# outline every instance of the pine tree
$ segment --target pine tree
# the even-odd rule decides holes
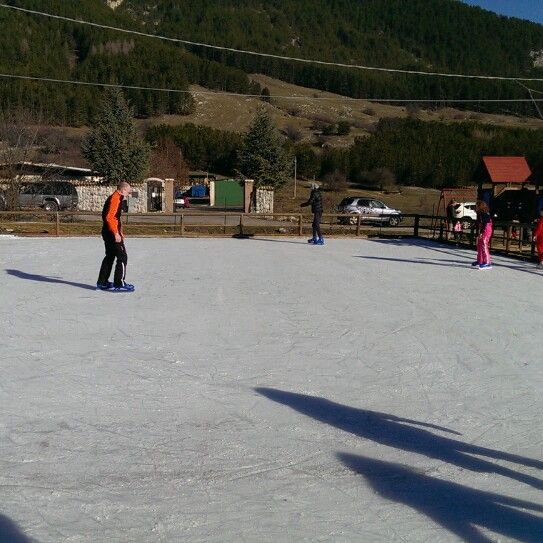
[[[150,150],[148,144],[143,141],[136,132],[132,110],[125,100],[123,93],[119,90],[115,89],[106,92],[93,128],[82,144],[82,153],[89,162],[94,170],[104,177],[108,182],[117,183],[121,181],[133,182],[143,179],[148,170]]]
[[[290,158],[284,148],[282,139],[266,110],[263,108],[259,109],[245,138],[241,155],[241,171],[247,176],[254,179],[256,186],[270,186],[277,188],[284,184],[291,176],[292,167]]]

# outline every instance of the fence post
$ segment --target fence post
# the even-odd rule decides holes
[[[414,227],[414,237],[419,237],[419,236],[420,216],[418,215],[415,216]]]
[[[510,241],[512,230],[512,228],[510,224],[506,226],[506,232],[505,249],[506,253],[509,253],[510,245]]]
[[[182,211],[180,218],[180,222],[181,236],[184,236],[185,232],[184,218],[184,214]]]
[[[475,223],[472,223],[470,230],[470,247],[475,247]]]
[[[60,227],[59,214],[57,210],[56,215],[56,235],[57,237],[60,236]]]
[[[301,236],[303,236],[303,215],[301,214],[299,214],[299,231],[298,235]]]
[[[227,228],[227,215],[225,211],[224,218],[224,224],[223,233],[226,234]],[[226,198],[225,201],[226,203]]]
[[[243,222],[244,215],[242,214],[240,214],[239,219],[239,235],[242,236],[244,235],[243,228],[244,230],[244,220]]]
[[[357,237],[360,236],[361,222],[361,214],[358,214],[357,223],[356,235]]]

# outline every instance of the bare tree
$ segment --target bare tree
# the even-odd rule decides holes
[[[361,181],[368,186],[381,191],[385,191],[394,192],[398,190],[396,178],[393,171],[386,167],[376,168],[370,171],[363,172]]]
[[[40,135],[40,129],[39,116],[27,110],[20,109],[9,111],[0,111],[0,185],[3,189],[0,193],[0,207],[10,210],[18,208],[19,179],[25,172],[25,164],[32,160],[36,152]]]
[[[172,139],[168,138],[163,138],[157,142],[156,147],[151,151],[150,168],[150,175],[164,179],[169,178],[175,179],[177,189],[188,181],[189,173],[189,169],[183,157],[181,149],[176,145]]]
[[[339,170],[334,170],[334,171],[325,175],[323,180],[325,185],[326,189],[332,192],[339,192],[344,191],[348,187],[347,178],[345,173]]]
[[[283,132],[287,137],[289,139],[293,142],[295,143],[299,141],[303,138],[303,134],[299,128],[291,124],[289,124],[284,128]]]

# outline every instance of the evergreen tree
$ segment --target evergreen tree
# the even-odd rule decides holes
[[[137,181],[143,179],[148,170],[150,148],[138,135],[134,124],[132,110],[125,100],[123,93],[119,90],[115,89],[106,92],[94,126],[82,145],[82,153],[92,166],[95,171],[104,176],[107,181],[114,183],[122,181]]]
[[[270,92],[268,88],[269,87],[264,87],[261,92],[261,97],[262,101],[269,103],[271,103],[271,99]]]
[[[291,176],[292,167],[290,158],[284,148],[282,139],[265,108],[260,108],[257,112],[249,131],[245,137],[241,154],[241,171],[247,176],[254,179],[256,186],[271,186],[277,188],[284,184]]]

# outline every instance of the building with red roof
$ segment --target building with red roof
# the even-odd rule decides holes
[[[477,176],[479,183],[478,198],[486,201],[489,205],[494,216],[501,220],[518,220],[529,223],[536,215],[540,205],[539,201],[539,184],[535,182],[533,174],[525,158],[520,156],[513,157],[503,156],[484,156]]]
[[[494,184],[518,184],[522,185],[530,182],[532,173],[525,157],[489,156],[483,157],[483,164],[488,177],[488,181]]]

